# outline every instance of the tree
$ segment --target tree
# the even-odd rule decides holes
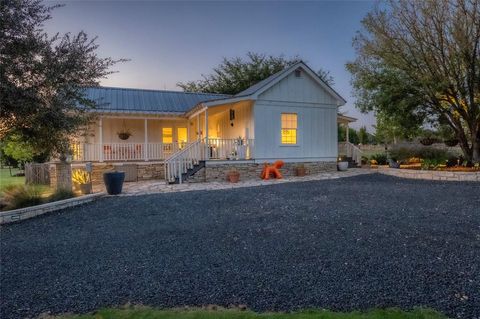
[[[478,162],[480,161],[480,0],[428,0],[424,1],[388,0],[385,7],[381,4],[365,17],[362,23],[364,28],[354,39],[357,56],[356,60],[347,66],[353,75],[354,88],[360,97],[358,105],[360,109],[372,109],[386,118],[391,114],[395,114],[394,122],[402,124],[417,121],[438,123],[442,117],[454,131],[466,158]],[[397,88],[393,83],[400,84]],[[388,82],[382,84],[383,79]]]
[[[25,141],[37,152],[41,151],[48,154],[66,152],[69,137],[78,132],[78,128],[88,123],[90,118],[88,109],[95,106],[95,102],[84,98],[84,87],[97,86],[100,79],[113,72],[108,69],[117,62],[110,58],[99,58],[96,54],[97,47],[96,38],[90,39],[83,31],[75,35],[68,34],[49,37],[42,29],[43,23],[51,18],[51,12],[59,6],[45,6],[41,0],[1,0],[0,6],[0,139],[13,134],[19,138],[18,142]]]
[[[359,143],[364,144],[368,144],[369,142],[369,136],[367,130],[365,126],[363,126],[359,129],[358,134]]]
[[[22,140],[20,136],[16,135],[12,135],[7,139],[2,142],[2,151],[8,160],[10,158],[14,160],[8,162],[12,163],[16,163],[23,167],[26,162],[31,162],[34,156],[34,152],[31,146],[27,142]]]
[[[349,128],[349,142],[354,144],[358,144],[359,142],[359,138],[356,130],[350,127]],[[337,125],[338,129],[338,142],[345,142],[346,140],[346,127],[342,125]]]
[[[223,94],[229,94],[233,95],[242,91],[268,77],[300,61],[299,57],[287,58],[283,56],[274,56],[249,52],[248,51],[246,59],[239,57],[229,59],[224,58],[221,64],[214,68],[212,74],[206,75],[202,75],[203,80],[185,82],[185,83],[180,82],[176,84],[185,91],[192,92],[218,93]]]
[[[320,68],[317,72],[317,74],[327,85],[332,86],[335,84],[334,79],[330,72],[331,71],[325,70],[327,69]]]

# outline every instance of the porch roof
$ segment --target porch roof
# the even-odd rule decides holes
[[[86,98],[92,100],[97,103],[96,111],[110,113],[132,113],[153,114],[166,113],[182,115],[196,105],[202,102],[216,100],[230,97],[229,95],[204,93],[197,93],[173,91],[153,90],[126,88],[104,87],[93,87],[86,89]]]

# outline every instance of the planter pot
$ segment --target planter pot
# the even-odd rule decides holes
[[[241,160],[246,158],[246,145],[238,145],[237,148],[237,155],[238,159],[240,159]]]
[[[91,183],[87,183],[89,184],[79,184],[79,188],[81,193],[85,195],[88,194],[90,194],[92,191],[92,187]]]
[[[296,169],[295,167],[295,172],[296,176],[304,176],[306,175],[306,171],[305,167],[297,167]]]
[[[239,180],[240,175],[239,172],[235,171],[234,171],[227,173],[227,179],[232,183],[237,183]]]
[[[348,165],[349,163],[345,161],[343,162],[339,162],[337,163],[337,167],[338,171],[347,171],[348,169]]]
[[[107,172],[103,174],[103,178],[106,188],[108,194],[111,195],[116,195],[121,193],[122,191],[123,184],[125,177],[125,173],[123,172]]]

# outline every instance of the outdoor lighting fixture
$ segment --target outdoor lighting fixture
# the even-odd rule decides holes
[[[235,110],[231,109],[229,111],[230,122],[231,121],[230,125],[233,127],[234,125],[233,120],[234,122],[235,116]]]

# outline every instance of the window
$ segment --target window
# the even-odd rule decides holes
[[[177,138],[180,148],[184,148],[183,147],[187,142],[187,128],[182,127],[178,127],[180,128],[177,128]]]
[[[281,116],[281,143],[284,144],[297,144],[297,114],[295,113],[282,113]]]
[[[162,128],[162,139],[163,143],[164,143],[168,144],[173,143],[173,129],[171,128]]]

